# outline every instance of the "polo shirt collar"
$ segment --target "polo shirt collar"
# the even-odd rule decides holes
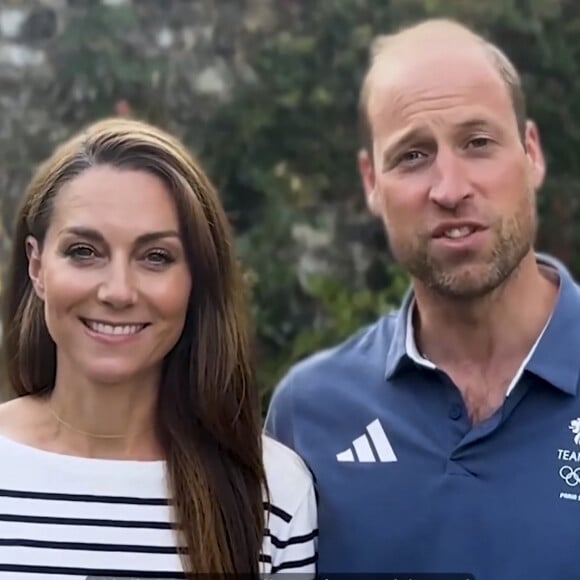
[[[566,393],[573,395],[577,393],[580,371],[580,290],[569,272],[562,263],[551,257],[544,254],[536,254],[538,262],[556,270],[559,276],[559,290],[557,302],[551,317],[525,366],[524,370],[534,374]],[[398,372],[415,364],[434,369],[434,365],[420,354],[415,343],[412,322],[412,310],[414,302],[414,294],[411,288],[406,294],[396,318],[394,334],[388,349],[385,371],[386,379],[394,377]]]
[[[406,367],[413,365],[413,361],[418,362],[414,355],[418,353],[413,334],[412,327],[409,328],[412,315],[412,311],[414,302],[414,293],[410,288],[403,298],[402,304],[396,316],[394,332],[387,352],[385,373],[387,380],[391,378]]]
[[[526,367],[527,371],[536,375],[566,393],[573,395],[577,395],[580,372],[580,289],[564,265],[550,257],[544,255],[539,257],[541,261],[556,269],[560,277],[559,296],[550,321],[529,362]]]

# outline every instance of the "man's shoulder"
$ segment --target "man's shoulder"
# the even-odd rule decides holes
[[[362,368],[369,370],[373,369],[383,371],[385,367],[387,352],[395,331],[396,319],[399,311],[395,310],[355,332],[340,343],[317,352],[294,364],[287,373],[277,387],[277,391],[290,390],[295,394],[305,389],[309,391],[322,381],[326,384],[331,377],[342,377],[353,373],[358,374]]]

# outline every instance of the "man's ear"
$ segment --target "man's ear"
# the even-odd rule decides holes
[[[544,181],[546,170],[546,164],[541,142],[538,128],[536,124],[533,120],[526,121],[525,140],[525,147],[531,171],[531,180],[536,190],[540,188]]]
[[[40,247],[37,239],[32,236],[28,236],[25,243],[26,253],[28,260],[28,273],[35,292],[40,299],[44,300],[45,293],[41,255]]]
[[[372,152],[370,152],[365,148],[359,150],[358,157],[358,165],[365,193],[367,204],[372,214],[378,217],[380,214],[376,192],[376,179],[375,170],[372,158]]]

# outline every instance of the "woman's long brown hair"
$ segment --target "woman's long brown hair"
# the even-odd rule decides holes
[[[5,330],[4,351],[8,380],[18,396],[49,394],[55,382],[56,349],[45,324],[42,304],[35,294],[29,279],[25,242],[28,235],[35,236],[41,247],[51,220],[54,199],[63,185],[92,166],[103,165],[150,172],[163,180],[177,208],[182,236],[193,282],[184,330],[178,342],[166,358],[157,411],[157,427],[166,458],[168,487],[178,529],[178,544],[185,546],[184,565],[188,573],[241,573],[257,575],[259,555],[264,531],[263,491],[265,487],[261,450],[261,412],[252,362],[246,295],[234,251],[231,231],[217,193],[200,167],[178,140],[158,129],[134,120],[110,119],[94,124],[59,147],[34,175],[16,218],[11,264],[5,289],[3,317]]]

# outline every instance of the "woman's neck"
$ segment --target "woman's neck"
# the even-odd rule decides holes
[[[52,393],[45,399],[46,421],[53,427],[48,431],[51,435],[53,451],[76,455],[114,459],[136,459],[140,460],[159,459],[161,454],[156,425],[156,412],[159,380],[155,377],[142,377],[138,379],[117,384],[97,384],[83,377],[74,376],[61,366]]]

